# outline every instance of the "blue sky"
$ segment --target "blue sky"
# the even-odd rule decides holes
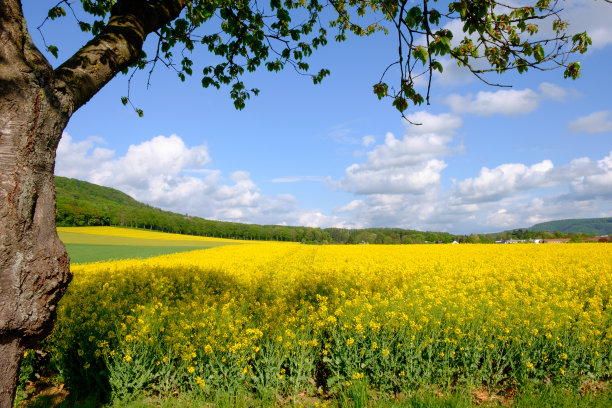
[[[131,84],[131,99],[145,113],[142,119],[119,101],[127,92],[127,77],[119,75],[71,118],[58,149],[56,173],[120,189],[139,200],[164,209],[212,219],[252,223],[356,227],[397,227],[458,233],[489,232],[522,227],[553,219],[612,216],[612,24],[612,5],[599,0],[563,1],[566,16],[574,32],[586,29],[594,40],[589,53],[576,57],[582,62],[583,78],[565,81],[561,70],[492,77],[513,88],[489,87],[451,64],[433,82],[430,106],[411,107],[407,117],[424,124],[419,127],[406,123],[388,101],[378,101],[371,88],[395,54],[394,38],[382,35],[337,44],[332,41],[309,61],[312,68],[329,67],[332,75],[316,86],[291,70],[275,74],[262,71],[245,77],[246,86],[260,88],[260,95],[251,99],[243,111],[235,111],[227,89],[202,89],[197,66],[193,78],[181,83],[174,73],[158,66],[147,89],[147,72],[137,74]],[[88,39],[68,18],[42,27],[47,43],[60,46],[60,58],[48,57],[52,64],[58,65]],[[42,48],[42,37],[36,29],[54,1],[24,1],[24,10],[34,42]],[[208,64],[209,55],[202,49],[193,58]]]

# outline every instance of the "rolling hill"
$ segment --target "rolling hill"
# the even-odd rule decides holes
[[[392,244],[450,242],[493,242],[497,236],[505,234],[514,237],[513,232],[520,231],[518,238],[536,237],[538,232],[549,232],[554,233],[604,235],[612,233],[612,218],[569,219],[540,223],[527,228],[494,234],[480,235],[477,240],[473,239],[477,234],[470,236],[453,235],[445,232],[420,231],[395,228],[370,228],[366,229],[318,228],[294,226],[264,225],[217,221],[165,211],[139,202],[121,191],[79,180],[56,176],[57,204],[56,226],[118,226],[142,228],[158,231],[211,237],[260,240],[290,241],[310,243],[337,243],[350,244],[361,243]]]
[[[371,228],[367,229],[319,228],[293,226],[263,225],[216,221],[165,211],[139,202],[121,191],[79,180],[56,176],[57,207],[56,226],[119,226],[141,228],[159,231],[213,237],[242,239],[288,241],[311,243],[378,243],[395,244],[437,242],[450,242],[465,238],[444,232],[427,232],[394,228]]]
[[[552,232],[559,231],[565,234],[572,233],[579,233],[601,235],[605,235],[612,234],[612,217],[606,218],[569,219],[552,221],[536,224],[529,228],[527,230],[536,231],[547,231]]]

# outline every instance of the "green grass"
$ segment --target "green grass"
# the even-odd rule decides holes
[[[115,245],[138,246],[178,246],[183,247],[206,248],[231,244],[230,243],[216,240],[207,240],[203,237],[202,240],[187,240],[165,239],[135,238],[118,236],[95,234],[68,232],[59,230],[58,235],[64,244],[78,244],[101,245]]]
[[[60,238],[64,243],[73,264],[125,259],[139,259],[175,253],[228,245],[233,243],[214,240],[196,240],[135,238],[118,236],[74,232],[58,231]]]
[[[210,246],[195,247],[191,246],[155,246],[111,245],[72,244],[71,244],[65,244],[72,263],[86,263],[125,259],[139,259],[181,252],[210,248]]]
[[[26,408],[41,408],[45,407],[68,408],[175,408],[183,407],[232,408],[287,408],[291,407],[362,408],[491,408],[496,407],[531,408],[604,408],[612,406],[612,395],[609,390],[600,390],[594,393],[584,394],[577,392],[571,392],[559,387],[552,386],[529,391],[524,391],[510,398],[493,398],[487,401],[480,400],[468,389],[459,389],[444,393],[430,389],[417,391],[410,395],[388,396],[365,393],[358,395],[350,392],[329,398],[321,398],[298,395],[291,397],[258,397],[243,391],[238,391],[233,394],[222,391],[218,391],[206,396],[187,392],[180,392],[174,395],[152,395],[142,394],[130,400],[114,401],[108,404],[101,403],[94,398],[76,401],[69,394],[61,395],[54,394],[34,396],[19,401],[20,405]]]

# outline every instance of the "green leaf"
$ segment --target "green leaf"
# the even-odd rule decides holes
[[[388,90],[388,85],[385,83],[378,83],[374,85],[373,86],[373,91],[377,96],[380,101],[383,97],[387,96]]]
[[[581,67],[579,62],[573,62],[569,64],[568,65],[564,73],[564,78],[571,78],[575,80],[576,79],[581,76],[580,69]]]
[[[48,17],[52,19],[53,20],[56,18],[66,16],[66,12],[64,9],[64,8],[56,6],[56,7],[51,8],[48,12]]]
[[[83,32],[87,32],[91,31],[91,25],[87,23],[79,21],[78,23],[80,27],[80,28]]]
[[[539,44],[538,44],[533,48],[534,58],[535,58],[537,62],[541,62],[544,58],[544,51],[543,47]]]
[[[426,65],[429,55],[428,51],[422,46],[418,46],[413,52],[414,57],[420,60],[421,60],[422,64]]]
[[[407,109],[408,105],[408,103],[405,98],[399,96],[395,98],[392,104],[398,111],[403,112]]]
[[[405,19],[404,17],[404,22],[405,22],[407,26],[412,28],[416,27],[421,24],[422,18],[422,12],[420,7],[416,6],[410,9],[406,15]]]
[[[144,114],[143,110],[139,109],[136,109],[136,114],[137,112],[138,116],[142,118]]]
[[[57,47],[53,45],[49,45],[47,48],[49,52],[51,52],[52,56],[53,54],[55,58],[58,58],[58,47]]]
[[[122,97],[121,96],[121,101],[124,106],[127,105],[128,101],[128,97],[124,97],[126,96]]]

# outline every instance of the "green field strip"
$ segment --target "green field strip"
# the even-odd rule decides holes
[[[200,241],[194,240],[171,240],[135,238],[93,234],[58,231],[59,236],[64,244],[108,245],[109,246],[142,246],[161,247],[165,246],[174,247],[207,248],[233,244],[229,242],[223,242],[212,240],[208,241],[204,239]]]
[[[186,246],[151,246],[136,245],[128,246],[124,245],[72,244],[65,244],[71,260],[71,264],[96,262],[125,259],[140,259],[169,254],[209,248],[212,246],[201,246],[197,248]]]

